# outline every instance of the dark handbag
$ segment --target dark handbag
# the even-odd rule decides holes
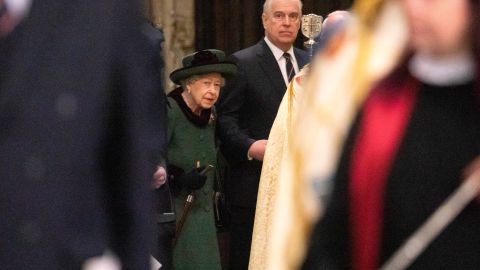
[[[158,189],[154,190],[154,194],[156,218],[156,240],[152,252],[152,256],[162,263],[162,269],[173,269],[172,263],[173,257],[173,241],[175,232],[176,220],[175,205],[174,207],[173,197],[169,180],[163,186]]]
[[[160,224],[161,223],[168,223],[176,221],[176,215],[175,206],[173,200],[173,196],[171,188],[169,181],[167,181],[163,186],[158,189],[154,190],[154,197],[156,217],[156,222]]]
[[[226,202],[225,195],[223,192],[217,191],[214,194],[214,209],[215,223],[218,228],[223,228],[228,226],[230,222],[230,212]]]
[[[230,211],[229,207],[225,193],[223,182],[227,168],[225,160],[223,160],[219,150],[217,153],[217,168],[215,172],[215,182],[214,187],[215,191],[213,201],[213,205],[215,221],[217,228],[224,228],[229,226],[230,222]]]

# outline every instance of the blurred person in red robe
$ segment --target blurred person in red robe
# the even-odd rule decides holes
[[[461,183],[466,169],[479,154],[480,146],[479,81],[479,0],[445,0],[439,1],[401,0],[410,31],[408,48],[396,69],[374,86],[358,114],[347,138],[335,178],[335,186],[324,216],[315,229],[304,269],[377,269],[411,236]],[[480,235],[478,231],[480,223],[480,205],[473,201],[460,214],[413,262],[410,269],[478,269],[480,265]]]

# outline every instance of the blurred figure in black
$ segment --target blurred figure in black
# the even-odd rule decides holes
[[[139,6],[131,0],[65,1],[44,0],[40,1],[0,1],[0,127],[0,217],[0,264],[2,269],[91,269],[96,259],[107,251],[113,254],[109,269],[149,269],[149,241],[153,231],[152,211],[149,184],[160,159],[164,143],[162,135],[165,131],[165,111],[158,105],[164,102],[151,59],[146,56],[147,44],[140,31],[141,15]],[[3,27],[5,22],[13,19],[13,24]]]
[[[371,87],[369,95],[363,104],[348,135],[334,180],[335,185],[324,215],[316,227],[311,238],[311,246],[303,269],[406,269],[461,269],[479,269],[480,259],[476,251],[480,250],[480,237],[478,230],[480,223],[480,205],[476,202],[469,204],[430,244],[426,239],[435,234],[435,230],[424,230],[417,238],[416,232],[461,184],[467,172],[478,167],[480,139],[480,105],[479,101],[480,69],[480,22],[478,16],[480,0],[455,0],[433,1],[403,0],[398,2],[404,13],[409,32],[408,45],[395,69]],[[402,267],[389,267],[385,265],[404,243],[414,243],[416,247],[403,253]],[[436,227],[441,228],[443,216],[435,220]]]
[[[153,177],[152,187],[154,190],[154,203],[157,231],[157,235],[153,251],[153,255],[162,265],[162,269],[173,269],[172,262],[172,242],[174,237],[176,216],[170,187],[167,181],[164,158],[166,157],[166,133],[162,133],[162,140],[165,144],[162,148],[162,160],[158,165]],[[158,72],[158,78],[160,78],[161,83],[158,91],[163,95],[165,101],[164,83],[164,64],[162,50],[162,44],[164,41],[164,37],[162,29],[158,28],[148,22],[144,24],[142,31],[148,39],[150,44],[150,54],[156,64],[155,72]],[[166,107],[164,101],[159,106],[166,114]]]

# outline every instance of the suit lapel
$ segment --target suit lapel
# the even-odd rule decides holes
[[[257,51],[256,53],[258,57],[258,61],[260,66],[267,76],[268,80],[277,93],[281,93],[283,95],[287,86],[286,86],[281,72],[277,62],[273,54],[264,40],[261,40],[257,45]]]

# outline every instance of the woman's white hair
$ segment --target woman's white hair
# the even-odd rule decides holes
[[[195,75],[193,75],[182,80],[180,82],[182,89],[185,90],[187,89],[187,85],[191,84],[201,79],[210,74],[209,72],[209,74]],[[222,88],[225,84],[225,79],[222,74],[221,83]]]

